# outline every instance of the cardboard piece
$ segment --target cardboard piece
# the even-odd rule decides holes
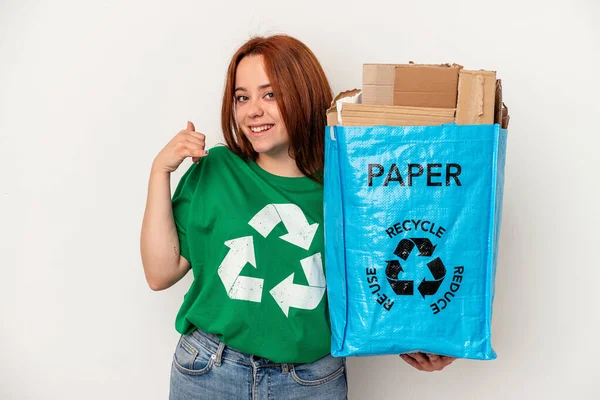
[[[363,104],[376,105],[390,105],[435,108],[456,108],[458,81],[458,74],[462,66],[455,64],[445,64],[437,65],[408,63],[410,64],[363,64]]]
[[[461,125],[472,124],[493,124],[495,117],[496,94],[497,90],[496,71],[479,71],[461,70],[459,75],[458,98],[457,102],[456,123]]]
[[[340,93],[333,99],[331,105],[326,112],[327,125],[332,126],[342,124],[338,121],[341,119],[341,115],[342,103],[360,103],[362,99],[362,90],[354,88]]]
[[[502,104],[502,111],[501,128],[505,129],[509,129],[508,128],[510,117],[508,112],[508,108],[503,102]]]
[[[509,120],[508,109],[502,100],[502,81],[496,78],[496,71],[478,71],[464,70],[462,66],[457,64],[443,64],[439,65],[417,64],[411,62],[407,64],[363,64],[363,90],[355,89],[343,92],[336,96],[327,112],[327,125],[362,126],[382,125],[397,126],[435,126],[449,123],[466,124],[500,124],[502,128],[507,128]]]
[[[393,105],[438,108],[456,108],[457,97],[459,74],[462,67],[456,64],[431,65],[409,64],[407,65],[397,65],[395,70],[394,93]]]
[[[332,102],[331,106],[327,111],[327,122],[328,126],[340,125],[347,126],[366,126],[377,125],[400,126],[416,126],[420,125],[427,126],[435,126],[454,122],[455,109],[429,108],[420,107],[388,106],[360,104],[361,97],[361,91],[357,89],[347,91],[343,92],[336,96]]]
[[[501,124],[502,118],[502,83],[500,79],[497,79],[496,84],[495,98],[494,115],[494,124]]]
[[[433,108],[417,107],[395,106],[387,106],[344,103],[341,112],[341,117],[342,125],[347,126],[369,126],[376,125],[399,126],[436,126],[454,122],[455,108]]]
[[[394,105],[394,87],[396,64],[363,64],[363,104],[382,105]]]

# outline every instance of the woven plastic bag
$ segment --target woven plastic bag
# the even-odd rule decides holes
[[[332,337],[331,351],[334,356],[351,356],[408,353],[418,351],[455,357],[487,360],[497,358],[491,343],[491,325],[495,272],[502,205],[507,131],[496,125],[450,125],[439,126],[390,127],[386,126],[358,127],[327,127],[324,180],[325,258]]]

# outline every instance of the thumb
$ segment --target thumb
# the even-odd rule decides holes
[[[187,122],[187,126],[186,130],[191,131],[195,131],[195,127],[193,123],[189,121]]]

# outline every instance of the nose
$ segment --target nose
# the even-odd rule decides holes
[[[248,111],[248,115],[250,118],[261,117],[264,113],[264,111],[260,102],[260,99],[251,99],[250,102]]]

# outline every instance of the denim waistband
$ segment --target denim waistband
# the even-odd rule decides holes
[[[215,355],[219,365],[221,358],[224,359],[242,364],[258,367],[271,367],[282,368],[283,372],[286,373],[292,364],[288,363],[277,363],[265,358],[245,353],[232,348],[222,343],[216,335],[203,332],[196,328],[192,333],[186,335],[186,340],[195,342],[196,343]]]

